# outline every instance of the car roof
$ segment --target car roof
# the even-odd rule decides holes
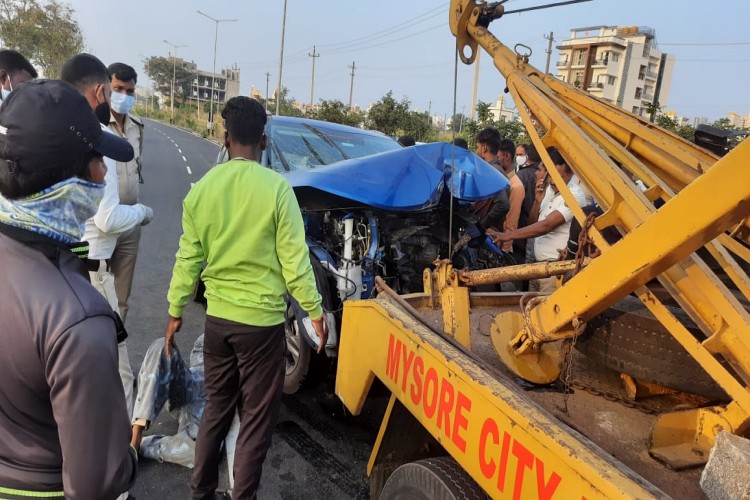
[[[359,133],[384,137],[388,137],[388,136],[379,131],[363,129],[346,125],[307,118],[275,115],[269,117],[268,125],[276,123],[283,124],[305,124],[314,127],[320,127],[336,131]]]

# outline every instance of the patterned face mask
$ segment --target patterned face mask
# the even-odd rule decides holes
[[[10,200],[0,196],[0,223],[2,223],[31,231],[65,243],[73,243],[79,241],[83,235],[86,221],[94,215],[104,194],[105,184],[98,184],[76,177],[72,177],[25,198]]]

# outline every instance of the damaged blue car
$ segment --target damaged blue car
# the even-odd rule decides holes
[[[306,382],[314,385],[326,371],[328,362],[336,356],[343,301],[370,297],[373,293],[375,276],[380,276],[398,293],[422,291],[422,271],[438,259],[449,257],[449,245],[468,241],[470,233],[474,240],[484,242],[483,229],[476,227],[476,218],[471,214],[470,203],[493,197],[508,185],[507,178],[470,151],[444,143],[425,144],[404,148],[393,139],[378,132],[301,118],[269,117],[266,131],[268,146],[262,157],[262,164],[283,174],[294,189],[303,215],[312,264],[327,316],[329,335],[325,356],[315,355],[317,338],[304,311],[290,298],[287,314],[287,353],[285,393],[294,393]],[[477,258],[477,252],[466,245],[452,257],[457,268],[496,267],[499,260]],[[451,203],[453,207],[453,236],[449,236]]]

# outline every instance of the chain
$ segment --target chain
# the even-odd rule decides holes
[[[580,272],[585,256],[593,258],[597,257],[600,253],[589,235],[589,230],[594,224],[596,217],[596,213],[594,212],[588,214],[581,229],[578,240],[578,246],[575,257],[576,264],[573,273],[574,275]]]
[[[575,389],[585,391],[595,396],[604,398],[609,401],[619,403],[626,407],[635,409],[644,413],[654,415],[662,413],[662,411],[632,400],[619,394],[609,391],[599,389],[593,386],[587,385],[579,381],[574,380],[569,382],[566,380],[566,392],[565,397],[566,405],[564,409],[567,414],[567,390],[569,387]]]

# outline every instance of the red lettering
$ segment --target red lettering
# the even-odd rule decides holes
[[[404,372],[405,374],[402,380],[402,391],[406,393],[406,388],[409,370],[411,367],[415,355],[414,351],[411,351],[404,346],[403,352],[404,368]]]
[[[545,484],[544,463],[537,456],[536,461],[536,468],[538,496],[539,500],[550,500],[555,492],[561,481],[561,477],[553,471],[549,479]]]
[[[492,437],[492,444],[495,445],[499,444],[499,433],[497,425],[494,420],[487,418],[483,424],[480,434],[479,448],[480,460],[480,468],[485,478],[489,479],[495,474],[495,463],[493,459],[487,460],[487,443],[488,437]]]
[[[458,390],[452,437],[454,443],[462,452],[466,452],[466,440],[460,435],[460,431],[466,429],[468,425],[468,419],[464,411],[470,411],[471,407],[471,400],[459,390]]]
[[[516,473],[513,497],[513,500],[520,500],[522,493],[525,471],[525,469],[532,469],[534,462],[534,454],[516,440],[514,441],[512,451],[513,455],[517,457],[518,461],[516,469]]]
[[[499,468],[498,480],[497,487],[500,492],[504,492],[506,478],[509,458],[510,445],[511,441],[511,437],[509,433],[504,432],[500,463]]]
[[[419,402],[422,396],[422,376],[424,372],[424,363],[421,357],[417,356],[413,363],[413,381],[411,387],[411,397],[412,401],[416,406]]]
[[[453,408],[454,400],[454,388],[450,381],[446,379],[442,379],[440,390],[439,405],[437,416],[437,424],[439,428],[442,428],[446,436],[450,438],[450,414]]]
[[[386,370],[386,375],[390,377],[393,382],[397,383],[398,379],[401,354],[402,347],[404,347],[400,340],[396,339],[392,333],[389,339],[389,341]]]
[[[425,383],[423,399],[424,412],[427,418],[432,418],[435,412],[437,406],[438,392],[438,378],[436,370],[431,367],[428,370],[425,376]],[[430,397],[430,387],[432,384],[432,393]]]

